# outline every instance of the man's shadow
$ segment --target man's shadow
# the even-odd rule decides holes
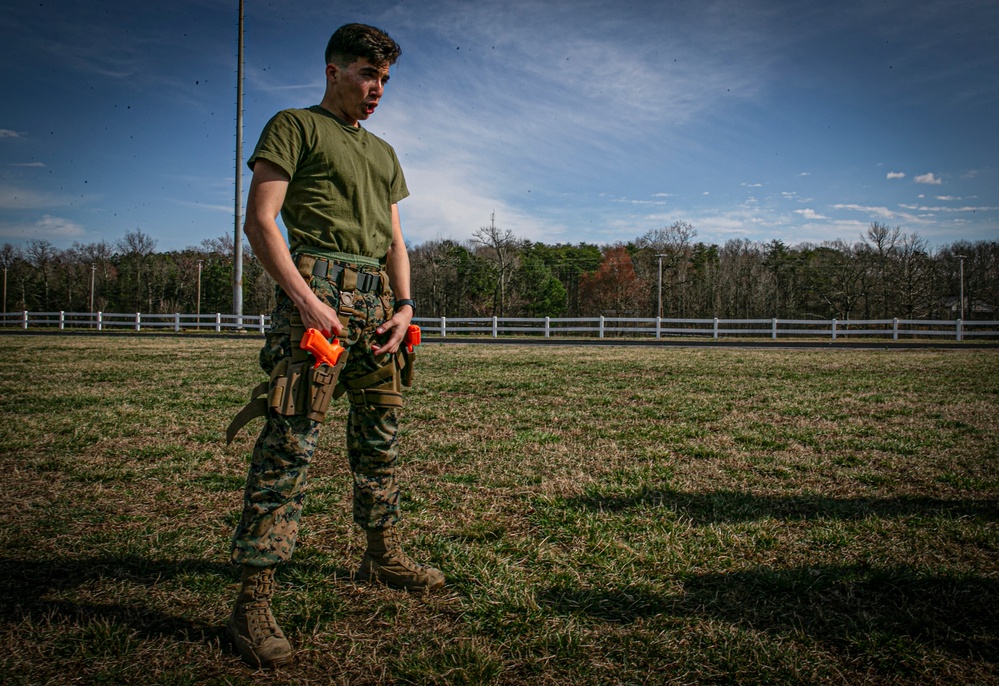
[[[46,561],[0,558],[0,616],[13,625],[28,618],[87,625],[100,620],[131,628],[137,637],[148,639],[171,639],[180,641],[228,645],[225,629],[227,615],[216,622],[202,621],[185,616],[182,608],[175,614],[157,609],[154,602],[146,603],[132,596],[117,602],[71,601],[59,597],[97,583],[113,583],[123,581],[149,590],[175,578],[208,579],[210,583],[238,588],[241,568],[227,562],[188,560],[161,561],[138,556],[77,558]],[[348,570],[336,569],[328,572],[328,579],[339,581],[351,578]],[[315,563],[303,562],[294,566],[309,568]],[[225,602],[232,603],[235,591]]]

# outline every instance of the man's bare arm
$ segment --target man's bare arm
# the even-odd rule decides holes
[[[386,256],[386,267],[395,300],[410,299],[411,295],[410,261],[402,233],[397,204],[392,204],[392,221],[393,239]],[[379,334],[391,331],[390,337],[383,346],[372,345],[372,349],[376,354],[395,353],[404,337],[414,314],[413,309],[407,305],[394,312],[394,316],[382,324],[377,330]]]
[[[324,303],[314,294],[308,284],[302,277],[293,261],[281,231],[276,221],[287,192],[289,177],[279,166],[265,160],[256,160],[247,199],[247,207],[244,231],[256,257],[267,272],[277,282],[298,308],[306,328],[315,328],[328,336],[339,336],[343,327],[335,310]]]

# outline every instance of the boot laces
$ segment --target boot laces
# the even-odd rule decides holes
[[[253,602],[243,606],[244,611],[250,635],[256,637],[259,642],[269,637],[277,635],[280,630],[273,615],[270,611],[269,606],[266,602]]]

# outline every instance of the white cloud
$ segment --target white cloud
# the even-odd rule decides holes
[[[43,162],[31,162],[29,163],[9,163],[8,166],[18,167],[33,168],[41,168],[46,166]]]
[[[54,241],[62,241],[83,238],[86,234],[86,230],[80,225],[70,220],[45,214],[41,219],[33,223],[9,224],[0,224],[0,237],[7,239],[19,239],[23,240],[42,239]]]
[[[973,213],[999,210],[999,207],[979,206],[946,207],[940,206],[928,206],[904,204],[899,206],[904,209],[921,212],[937,212],[958,213],[971,212]]]
[[[933,185],[938,185],[942,184],[942,180],[937,177],[932,173],[926,173],[915,178],[915,182],[917,183]]]
[[[19,138],[23,136],[19,133],[9,129],[0,129],[0,138]]]
[[[810,208],[799,210],[795,210],[794,213],[799,215],[805,219],[814,220],[824,219],[828,219],[828,217],[818,214],[814,210]]]
[[[887,180],[902,179],[907,175],[903,172],[888,172],[886,176]]]
[[[884,207],[866,206],[854,204],[836,204],[831,206],[833,209],[855,211],[864,213],[883,218],[891,218],[896,216],[896,213]]]

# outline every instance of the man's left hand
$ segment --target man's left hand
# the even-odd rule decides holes
[[[372,344],[372,351],[377,355],[396,353],[407,332],[413,316],[413,309],[408,305],[403,305],[393,316],[376,329],[377,334],[381,335],[387,332],[391,332],[389,337],[385,343],[380,345]]]

